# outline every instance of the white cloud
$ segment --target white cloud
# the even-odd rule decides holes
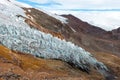
[[[28,0],[31,2],[42,3],[46,3],[50,1],[51,0]]]
[[[108,9],[115,8],[120,8],[120,4],[119,6],[120,2],[120,0],[30,0],[28,1],[34,2],[41,3],[39,4],[43,3],[54,2],[62,4],[62,6],[55,7],[51,7],[52,10],[53,8],[56,9],[73,9],[77,8],[77,9],[81,8],[85,8],[89,9],[87,8],[98,9],[102,9],[100,8],[104,9],[108,8],[106,9],[110,8]]]
[[[102,28],[103,29],[107,30],[108,31],[113,30],[111,29],[115,29],[119,27],[120,27],[120,12],[79,12],[81,13],[73,14],[78,17],[84,21],[85,21],[93,25],[95,25]]]
[[[67,14],[72,14],[76,16],[84,21],[89,22],[89,23],[100,27],[106,30],[110,30],[115,29],[119,27],[120,27],[120,6],[119,3],[120,5],[120,0],[28,0],[28,1],[40,3],[40,4],[51,3],[53,2],[61,4],[62,5],[57,6],[59,5],[56,5],[52,4],[52,6],[44,5],[40,6],[42,5],[36,5],[36,7],[41,8],[45,10],[49,11],[53,13],[64,14],[64,13]],[[94,12],[96,11],[92,12],[88,11],[89,12],[85,11],[82,11],[84,12],[77,10],[79,11],[75,10],[77,11],[71,11],[75,9],[119,9],[118,11],[110,11],[106,12],[105,10],[105,12],[103,11],[99,12],[101,11],[96,12],[98,11]]]
[[[86,11],[67,11],[55,10],[50,11],[53,13],[62,14],[72,14],[82,20],[96,26],[108,31],[115,29],[120,27],[120,12],[108,11],[109,12],[101,11],[103,12],[97,11],[92,11],[94,12]]]

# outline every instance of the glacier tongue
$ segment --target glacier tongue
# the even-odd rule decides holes
[[[11,25],[1,24],[0,22],[0,43],[13,50],[21,51],[22,52],[29,53],[36,56],[41,57],[48,59],[59,59],[73,64],[77,67],[82,68],[84,70],[90,70],[90,66],[96,67],[96,68],[100,69],[107,70],[106,66],[102,63],[96,60],[91,54],[80,47],[77,46],[70,42],[63,41],[59,39],[52,36],[53,35],[43,33],[34,29],[32,29],[29,27],[21,26]],[[99,66],[99,67],[96,66],[100,65]]]

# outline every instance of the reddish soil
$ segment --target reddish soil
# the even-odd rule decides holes
[[[104,80],[104,79],[98,72],[94,70],[89,73],[91,74],[88,74],[77,69],[75,69],[66,63],[58,60],[47,60],[39,58],[37,58],[31,55],[22,53],[21,52],[13,51],[10,50],[2,46],[0,46],[0,79],[3,80],[47,80],[45,79],[50,80],[93,80],[91,79],[98,80]]]

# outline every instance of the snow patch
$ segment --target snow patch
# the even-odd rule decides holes
[[[37,8],[39,9],[39,10],[47,14],[52,17],[53,17],[58,20],[62,22],[63,23],[67,24],[68,22],[67,21],[68,19],[64,17],[60,16],[59,15],[48,12],[42,9]]]
[[[78,32],[76,30],[71,27],[70,27],[73,32]]]
[[[31,12],[30,8],[29,10],[28,8],[28,12]]]

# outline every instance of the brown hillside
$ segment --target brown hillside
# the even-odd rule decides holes
[[[91,79],[100,80],[104,80],[103,78],[98,72],[94,71],[90,72],[90,74],[88,74],[77,69],[72,68],[71,66],[64,62],[63,62],[56,60],[50,60],[40,59],[39,57],[39,59],[31,55],[18,52],[14,51],[12,51],[2,46],[0,46],[0,79],[5,80],[47,80],[45,79],[52,80],[93,80]]]
[[[120,40],[120,28],[119,28],[115,30],[110,31],[106,31],[96,26],[91,25],[86,22],[84,22],[81,20],[77,18],[72,15],[61,15],[63,16],[67,18],[68,18],[68,25],[73,28],[76,32],[76,33],[72,35],[79,35],[75,37],[77,38],[73,41],[74,43],[77,42],[77,44],[81,44],[81,46],[83,46],[88,49],[96,51],[100,51],[110,53],[116,54],[120,56],[120,42],[119,44]],[[79,40],[77,39],[78,37],[79,39]]]

